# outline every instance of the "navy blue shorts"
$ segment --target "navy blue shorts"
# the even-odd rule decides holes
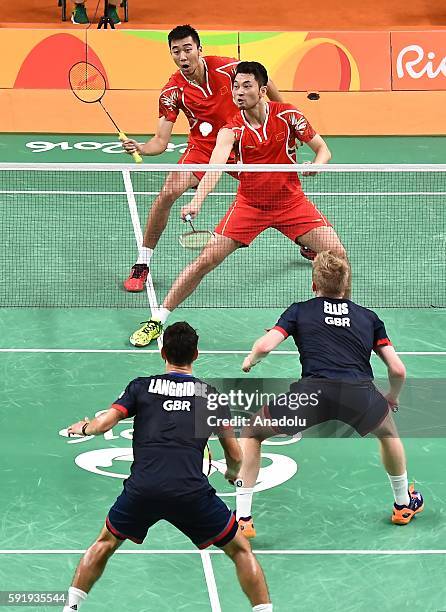
[[[377,390],[372,381],[356,382],[346,382],[329,379],[318,379],[309,377],[292,384],[288,393],[286,403],[271,402],[264,410],[265,417],[283,421],[278,427],[272,426],[277,432],[292,435],[328,421],[339,421],[348,425],[357,431],[361,436],[365,436],[377,428],[389,413],[389,406],[387,401],[381,393]]]
[[[229,543],[237,533],[238,525],[234,514],[216,494],[213,490],[191,499],[160,501],[154,501],[130,495],[124,489],[110,510],[106,519],[106,527],[117,538],[122,540],[129,539],[138,544],[142,544],[150,527],[162,519],[168,521],[182,532],[200,549],[204,549],[214,544],[221,547]]]

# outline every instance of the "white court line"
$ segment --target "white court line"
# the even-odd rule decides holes
[[[137,245],[138,253],[143,242],[143,237],[138,213],[136,201],[130,174],[129,170],[123,170],[122,173],[123,176],[127,199],[133,227],[135,238]],[[146,290],[152,315],[158,309],[158,305],[152,278],[150,272],[149,272],[146,283]],[[157,343],[160,351],[162,347],[162,338],[158,336]]]
[[[159,349],[82,349],[60,348],[0,348],[0,353],[87,353],[136,354],[142,355],[153,354],[159,354]],[[406,356],[446,356],[446,351],[398,351],[396,354]],[[199,353],[213,355],[223,354],[246,355],[250,353],[250,350],[200,350]],[[292,350],[287,351],[283,350],[281,351],[272,351],[269,355],[298,355],[298,351]],[[377,357],[373,352],[372,356]]]
[[[136,201],[130,174],[129,170],[123,170],[122,173],[126,190],[126,194],[133,226],[135,237],[137,244],[138,252],[142,244],[143,239]],[[214,574],[210,554],[206,551],[201,551],[201,558],[212,612],[221,612],[221,608]],[[150,271],[146,283],[146,289],[152,315],[158,308],[157,300]],[[160,336],[157,340],[159,351],[162,347],[162,339]]]
[[[445,196],[446,192],[440,191],[428,192],[430,191],[408,192],[379,192],[375,191],[369,192],[313,192],[309,191],[304,193],[308,196],[363,196],[367,197],[378,196]],[[53,195],[127,195],[127,192],[115,191],[86,191],[64,190],[0,190],[0,194],[15,195],[13,194]],[[236,192],[211,192],[208,197],[230,196],[232,197],[236,195]],[[159,195],[159,191],[134,191],[134,195],[155,196]],[[192,196],[195,192],[186,191],[181,196]],[[124,170],[123,173],[129,171]]]
[[[210,551],[200,551],[201,558],[207,586],[212,612],[221,612],[221,607],[214,573],[211,559],[210,555]]]
[[[252,551],[258,555],[395,555],[400,556],[423,555],[446,555],[446,549],[421,549],[417,550],[367,549],[307,549],[257,550]],[[158,550],[118,550],[113,554],[134,555],[184,554],[198,554],[202,555],[225,554],[222,550],[214,549],[205,551],[195,550],[166,550],[160,549]],[[0,551],[0,555],[18,555],[25,554],[29,555],[46,554],[81,554],[85,553],[86,549],[26,549],[22,550],[16,549],[4,549]]]

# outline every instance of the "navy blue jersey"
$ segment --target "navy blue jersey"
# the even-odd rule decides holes
[[[133,448],[134,459],[131,469],[131,474],[124,486],[128,493],[159,500],[197,494],[213,490],[203,472],[203,452],[209,437],[213,432],[212,423],[208,425],[207,395],[215,390],[193,376],[172,372],[166,374],[134,379],[112,406],[120,411],[127,417],[134,417]],[[230,418],[229,409],[218,408],[218,417],[223,418]]]
[[[370,360],[372,350],[382,345],[390,345],[384,324],[374,312],[358,305],[349,300],[317,297],[310,300],[293,304],[282,314],[275,327],[286,337],[292,336],[298,349],[302,366],[302,377],[317,377],[341,380],[373,380],[373,375]]]

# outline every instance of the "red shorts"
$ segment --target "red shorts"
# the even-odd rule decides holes
[[[193,144],[189,144],[186,150],[180,158],[178,162],[180,164],[208,164],[213,150],[207,151]],[[193,172],[194,175],[200,182],[203,177],[205,173],[203,172]],[[235,159],[231,153],[231,156],[228,160],[227,164],[235,163]],[[234,172],[235,173],[230,172],[229,174],[234,178],[238,180],[238,173]]]
[[[238,196],[223,218],[215,229],[216,233],[230,238],[247,246],[261,233],[270,227],[279,231],[295,243],[298,237],[318,227],[330,227],[331,225],[326,218],[307,197],[303,194],[292,201],[286,203],[283,208],[269,209],[263,209],[250,205],[245,198]]]

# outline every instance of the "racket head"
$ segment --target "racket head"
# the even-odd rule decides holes
[[[210,231],[206,230],[200,230],[196,231],[192,231],[184,233],[179,237],[179,241],[180,245],[184,248],[191,249],[200,249],[206,246],[214,237],[214,233]]]
[[[69,69],[69,81],[71,89],[76,97],[83,102],[90,103],[99,102],[105,94],[106,88],[106,80],[104,76],[98,68],[88,62],[78,62]]]

